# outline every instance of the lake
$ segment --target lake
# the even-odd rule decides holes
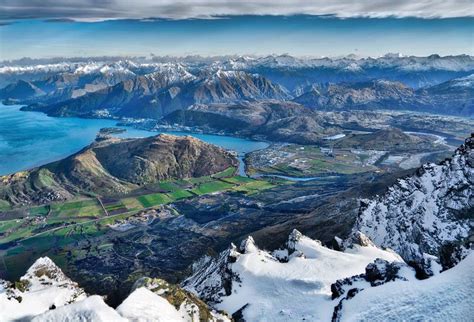
[[[116,121],[103,119],[60,118],[50,117],[43,113],[37,112],[24,112],[19,110],[21,106],[15,105],[6,106],[0,103],[0,175],[3,175],[27,169],[58,160],[78,151],[93,142],[98,131],[105,127],[116,127]],[[246,153],[267,147],[269,143],[226,136],[186,133],[188,132],[161,132],[181,136],[190,135],[209,143],[217,145],[229,150],[237,151],[240,157]],[[139,130],[128,127],[124,127],[127,131],[116,136],[121,137],[143,137],[157,135],[158,132]],[[238,173],[242,174],[243,168],[242,163]]]

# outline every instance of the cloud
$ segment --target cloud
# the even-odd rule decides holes
[[[341,18],[360,17],[382,18],[387,17],[449,18],[456,17],[474,17],[474,6],[470,0],[338,0],[249,0],[160,0],[156,1],[150,0],[1,0],[0,20],[12,20],[38,18],[43,19],[72,19],[82,21],[97,21],[113,19],[136,19],[159,18],[173,19],[210,18],[217,16],[248,15],[293,15],[297,14],[318,15],[333,15]]]

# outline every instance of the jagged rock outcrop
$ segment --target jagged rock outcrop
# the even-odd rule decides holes
[[[28,270],[26,274],[20,278],[20,280],[13,283],[3,282],[3,287],[0,287],[0,312],[2,312],[2,318],[14,320],[20,318],[26,318],[34,316],[43,312],[85,299],[86,297],[84,290],[71,280],[47,257],[42,257],[37,260]]]
[[[319,241],[311,239],[303,235],[297,230],[293,230],[283,248],[270,252],[258,248],[251,236],[243,240],[239,248],[233,245],[215,258],[205,257],[193,266],[193,274],[182,283],[183,288],[196,294],[213,306],[232,314],[235,319],[248,321],[261,320],[330,320],[330,314],[337,303],[330,301],[331,284],[338,279],[364,273],[367,265],[378,258],[386,259],[387,263],[403,261],[393,252],[380,249],[368,242],[365,247],[357,244],[343,252],[332,250],[323,246]]]
[[[415,174],[398,180],[386,193],[371,200],[361,200],[362,205],[354,229],[354,233],[361,232],[367,236],[378,246],[391,248],[402,256],[404,260],[413,264],[418,270],[420,276],[431,276],[437,268],[435,262],[440,262],[445,269],[453,266],[463,252],[454,250],[462,247],[472,233],[474,214],[474,136],[465,140],[464,144],[455,151],[453,157],[438,164],[426,164],[417,170]],[[445,253],[450,248],[450,254],[456,253],[460,256],[453,256]]]
[[[230,295],[232,291],[232,284],[234,281],[239,282],[239,278],[237,274],[231,270],[232,263],[235,263],[240,255],[237,248],[233,243],[227,250],[222,252],[215,258],[209,256],[205,256],[195,263],[192,266],[193,275],[185,280],[182,284],[183,288],[197,295],[207,303],[213,305],[221,302],[221,297]]]
[[[218,312],[212,309],[204,302],[194,294],[183,289],[177,285],[171,284],[162,279],[143,277],[136,281],[132,288],[132,294],[141,288],[145,288],[161,297],[174,306],[179,314],[192,321],[224,322],[231,319],[223,312]],[[123,303],[118,309],[119,312],[123,311],[126,312],[127,299]]]
[[[340,299],[338,303],[334,308],[332,317],[332,321],[340,321],[342,309],[344,305],[344,302],[350,300],[366,288],[375,287],[390,282],[398,280],[401,281],[408,281],[407,276],[411,279],[415,279],[413,271],[404,262],[391,262],[378,258],[374,262],[369,264],[365,269],[365,273],[339,280],[332,284],[331,283],[332,300]]]
[[[37,259],[20,280],[14,283],[0,280],[0,321],[49,321],[53,322],[70,321],[92,321],[107,322],[114,321],[121,322],[142,320],[184,322],[200,321],[211,322],[227,322],[231,319],[224,313],[209,309],[207,305],[194,295],[185,291],[179,287],[159,279],[143,278],[136,282],[131,293],[116,310],[106,304],[103,298],[97,295],[88,296],[77,284],[64,275],[60,268],[56,266],[52,260],[46,257]]]

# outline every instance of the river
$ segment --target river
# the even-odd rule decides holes
[[[78,151],[92,142],[101,128],[108,127],[116,127],[116,121],[103,119],[61,118],[51,117],[39,112],[22,112],[19,105],[4,105],[0,103],[0,175],[3,175],[27,169],[58,160]],[[186,133],[188,132],[161,132],[181,136],[190,135],[209,143],[217,145],[229,150],[237,151],[240,159],[247,153],[268,147],[269,143],[226,136]],[[129,127],[124,127],[127,131],[115,136],[122,137],[143,137],[157,135],[158,132],[139,130]],[[242,161],[238,173],[245,175]]]

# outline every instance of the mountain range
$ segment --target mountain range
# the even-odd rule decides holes
[[[289,56],[272,56],[256,58],[243,56],[225,60],[173,59],[163,63],[125,60],[112,62],[69,63],[33,66],[4,66],[0,68],[0,83],[6,86],[0,90],[0,98],[10,103],[19,103],[30,106],[24,109],[42,111],[55,116],[161,118],[176,110],[183,110],[194,104],[231,103],[272,99],[282,101],[291,100],[317,110],[392,109],[469,116],[473,116],[473,84],[469,80],[474,71],[474,59],[470,56],[434,57],[402,57],[388,56],[375,59],[358,59],[351,57],[336,59],[301,59]]]

